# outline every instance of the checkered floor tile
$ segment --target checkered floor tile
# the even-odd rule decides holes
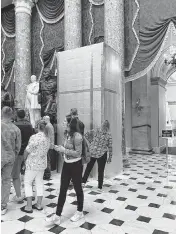
[[[176,156],[169,156],[167,164],[165,155],[155,155],[150,156],[142,155],[129,155],[129,167],[124,169],[123,173],[111,179],[105,178],[105,181],[102,193],[98,192],[96,186],[98,185],[96,180],[90,180],[84,189],[84,195],[85,199],[84,206],[84,218],[74,224],[70,219],[76,209],[77,204],[75,191],[72,187],[69,189],[67,199],[64,208],[60,226],[54,225],[48,226],[45,221],[45,216],[54,212],[56,208],[60,185],[60,174],[52,173],[52,177],[49,181],[45,181],[45,195],[43,201],[44,210],[39,212],[35,210],[32,214],[25,214],[19,209],[26,204],[17,204],[11,201],[8,206],[8,212],[2,217],[1,226],[1,230],[3,234],[51,234],[55,233],[70,234],[99,234],[97,233],[107,234],[176,234]],[[14,190],[12,186],[10,198],[14,197]],[[35,187],[34,194],[35,196]]]

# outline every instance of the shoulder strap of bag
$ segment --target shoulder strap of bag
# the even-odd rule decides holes
[[[75,151],[75,133],[73,136],[73,148]]]

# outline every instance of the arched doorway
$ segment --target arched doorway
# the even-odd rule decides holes
[[[166,47],[163,51],[155,65],[151,71],[151,126],[151,142],[154,152],[158,153],[162,152],[165,148],[165,143],[166,145],[165,139],[162,138],[162,130],[167,129],[169,128],[169,124],[168,119],[170,118],[169,116],[169,112],[167,100],[167,88],[171,85],[169,85],[174,78],[173,79],[175,72],[176,74],[176,66],[175,64],[170,62],[173,56],[176,52],[173,53],[173,47],[175,52],[176,50],[176,44],[172,43]],[[171,123],[170,124],[170,128],[172,128]]]

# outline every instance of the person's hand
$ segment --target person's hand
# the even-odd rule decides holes
[[[110,156],[107,160],[108,165],[110,162],[111,164],[111,160]]]
[[[50,145],[50,149],[54,149],[55,146],[52,142]]]
[[[55,151],[58,151],[59,153],[60,149],[59,151],[60,147],[61,146],[55,145],[53,146],[55,147],[53,147]]]
[[[59,152],[64,153],[65,151],[65,147],[64,147],[60,145],[59,148]]]

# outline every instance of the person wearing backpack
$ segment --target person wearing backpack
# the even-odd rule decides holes
[[[50,215],[46,217],[46,222],[49,224],[55,224],[60,225],[61,219],[61,215],[66,198],[66,196],[70,181],[72,179],[75,191],[77,196],[77,200],[78,204],[76,213],[74,215],[71,219],[71,221],[75,222],[83,218],[84,217],[83,212],[83,206],[84,196],[82,186],[82,144],[83,138],[81,134],[79,133],[80,131],[78,128],[78,120],[75,118],[73,118],[69,117],[71,118],[66,118],[67,122],[67,129],[65,133],[63,144],[63,146],[59,145],[60,146],[54,145],[54,149],[57,151],[62,153],[64,158],[64,162],[61,175],[60,191],[56,212],[55,214],[50,214]]]
[[[79,129],[82,136],[84,135],[84,130],[85,126],[83,122],[79,119],[78,115],[78,111],[77,108],[73,108],[70,110],[70,114],[71,118],[76,118],[78,121]]]
[[[80,120],[78,116],[78,112],[77,108],[73,108],[70,110],[70,114],[66,116],[66,119],[69,115],[72,119],[75,118],[78,120],[78,127],[79,131],[83,138],[82,145],[82,164],[84,165],[88,163],[89,163],[90,159],[90,154],[89,149],[88,142],[84,136],[84,131],[85,127],[84,123]],[[72,184],[72,180],[70,184],[71,186]],[[82,169],[83,171],[83,167],[82,165]]]
[[[85,134],[85,138],[89,141],[90,145],[89,149],[90,151],[91,158],[89,164],[88,162],[82,181],[83,188],[85,184],[86,183],[90,173],[95,163],[96,160],[98,164],[98,191],[102,193],[102,189],[104,177],[104,173],[106,162],[110,164],[112,157],[112,137],[110,132],[109,131],[110,125],[108,120],[105,120],[100,128],[95,129],[90,131]],[[109,152],[109,157],[107,156],[108,154]]]

